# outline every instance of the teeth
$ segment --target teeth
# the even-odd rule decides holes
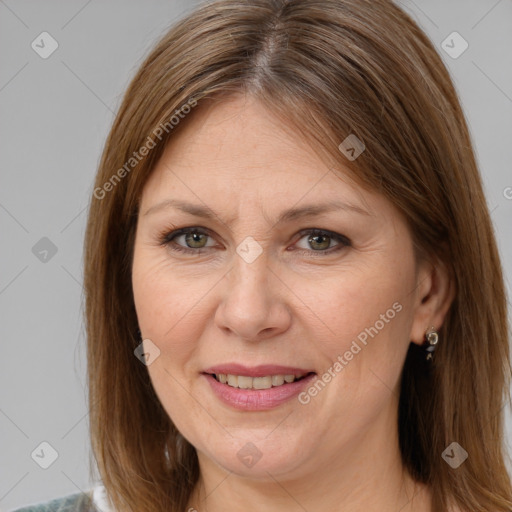
[[[227,384],[232,387],[243,389],[269,389],[273,387],[281,386],[285,383],[291,383],[300,378],[304,375],[278,375],[259,377],[240,376],[228,374],[217,374],[214,376],[216,380],[224,384]]]
[[[243,376],[238,376],[238,387],[241,389],[247,389],[252,388],[253,380],[251,377]]]
[[[275,386],[279,386],[283,384],[284,384],[285,378],[283,375],[275,375],[273,376],[272,377],[272,385]]]

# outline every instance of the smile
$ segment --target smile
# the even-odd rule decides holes
[[[218,373],[220,374],[212,374],[215,379],[219,382],[235,388],[244,389],[268,389],[285,385],[302,379],[309,374],[297,375],[292,374],[284,375],[271,375],[259,377],[253,377],[240,375],[226,374]]]
[[[201,377],[206,379],[213,394],[224,404],[241,411],[260,411],[272,409],[290,401],[310,385],[316,377],[316,372],[311,372],[297,375],[289,374],[268,375],[253,377],[241,375],[216,373],[216,374],[203,372]]]

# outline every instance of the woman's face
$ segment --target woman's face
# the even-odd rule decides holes
[[[156,393],[175,426],[197,450],[200,462],[253,478],[298,477],[320,468],[341,466],[347,454],[362,445],[377,452],[395,434],[399,376],[410,340],[419,343],[427,326],[421,301],[430,280],[415,262],[411,237],[404,219],[387,199],[355,185],[343,171],[343,153],[336,175],[297,134],[280,124],[257,100],[238,96],[210,108],[199,109],[170,143],[144,188],[136,235],[132,275],[135,304],[145,349],[150,355],[147,368]],[[303,379],[290,383],[288,375],[306,375]]]

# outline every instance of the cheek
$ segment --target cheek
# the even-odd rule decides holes
[[[150,339],[161,349],[162,361],[171,353],[173,362],[180,361],[192,351],[209,316],[205,309],[208,290],[213,288],[215,281],[211,276],[192,276],[190,271],[174,271],[169,265],[164,253],[160,254],[148,249],[136,247],[132,271],[132,282],[135,306],[139,325],[144,337]]]
[[[398,389],[402,366],[409,343],[409,335],[412,319],[411,290],[414,280],[414,267],[405,265],[403,261],[400,265],[379,265],[345,273],[331,279],[328,293],[316,293],[307,300],[322,322],[317,322],[322,334],[316,338],[324,356],[323,376],[319,377],[326,382],[326,391],[321,391],[321,397],[316,401],[316,390],[310,389],[311,394],[303,398],[315,403],[316,413],[321,414],[322,409],[331,411],[333,421],[345,421],[346,411],[351,411],[354,426],[369,425],[386,405],[392,396],[391,392]]]
[[[322,416],[328,410],[329,424],[340,422],[344,424],[347,430],[343,435],[349,438],[370,425],[394,396],[391,392],[398,389],[402,366],[409,343],[408,337],[411,323],[412,311],[410,289],[414,280],[413,267],[379,265],[370,270],[368,266],[359,272],[355,271],[331,277],[328,292],[320,293],[317,288],[311,294],[311,285],[297,291],[297,295],[308,298],[306,302],[314,310],[316,330],[311,320],[309,333],[314,344],[322,351],[324,365],[319,376],[326,384],[311,387],[302,398],[314,412],[309,417]],[[351,416],[350,426],[346,421],[348,410]]]
[[[205,287],[205,282],[198,279],[191,279],[189,275],[172,271],[164,257],[150,250],[136,247],[132,271],[132,282],[135,306],[140,329],[145,339],[150,339],[160,350],[159,356],[147,368],[154,390],[163,406],[179,429],[186,432],[190,431],[194,422],[200,423],[201,418],[197,417],[198,411],[184,404],[190,403],[190,395],[184,390],[191,387],[191,380],[197,369],[188,367],[198,346],[198,342],[204,329],[204,321],[209,317],[204,309],[205,301],[200,301],[205,295],[205,291],[211,288],[213,284]]]
[[[379,340],[378,351],[385,350],[387,345],[390,350],[400,343],[409,327],[411,314],[407,306],[413,281],[412,269],[377,265],[373,269],[355,270],[337,273],[329,278],[321,279],[315,282],[309,281],[297,282],[293,292],[309,307],[308,315],[317,326],[317,339],[322,339],[322,345],[331,357],[350,349],[353,340],[358,340],[361,347],[370,346],[369,340]]]

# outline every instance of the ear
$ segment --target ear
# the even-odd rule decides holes
[[[447,265],[440,261],[432,262],[424,261],[419,264],[417,274],[414,304],[414,314],[410,337],[411,341],[419,345],[424,343],[426,330],[431,326],[439,330],[452,303],[455,296],[455,285],[453,277]]]

